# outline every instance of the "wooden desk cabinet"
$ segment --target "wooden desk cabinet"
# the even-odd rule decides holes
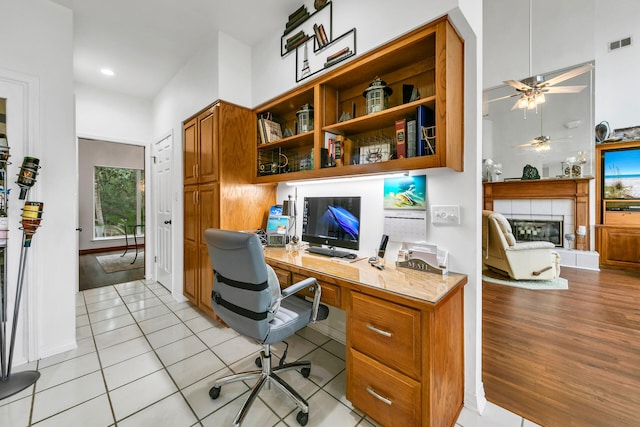
[[[316,256],[299,253],[287,253],[284,249],[266,248],[265,256],[285,287],[307,277],[317,277],[322,287],[322,302],[346,310],[346,362],[347,380],[346,397],[354,406],[384,426],[454,426],[463,405],[464,381],[463,318],[463,287],[466,282],[466,276],[454,273],[444,276],[404,269],[397,269],[391,264],[382,272],[370,267],[366,260],[349,263],[340,263]]]

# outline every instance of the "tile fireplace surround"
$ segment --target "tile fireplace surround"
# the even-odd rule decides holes
[[[533,219],[563,220],[564,233],[575,232],[578,225],[587,225],[587,235],[583,239],[574,241],[573,247],[569,248],[569,243],[564,239],[564,248],[556,248],[560,255],[560,262],[562,266],[582,268],[595,270],[599,270],[599,253],[590,250],[589,213],[589,178],[570,179],[549,179],[530,181],[491,182],[484,183],[484,209],[496,211],[511,219]]]

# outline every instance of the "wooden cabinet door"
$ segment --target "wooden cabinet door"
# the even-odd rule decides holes
[[[183,294],[195,304],[198,297],[197,291],[198,287],[198,232],[199,228],[198,224],[199,218],[197,199],[198,195],[197,186],[186,186],[184,190],[184,210],[183,243],[184,250],[183,257]]]
[[[600,229],[599,251],[601,255],[600,264],[608,266],[636,269],[640,269],[640,228],[628,227],[605,227]]]
[[[195,118],[185,123],[183,127],[183,147],[184,185],[195,184],[197,181],[196,171],[198,160],[197,161],[198,154],[197,141],[198,137],[197,126],[197,119]]]
[[[200,278],[199,276],[200,284],[198,306],[204,311],[215,318],[216,318],[211,306],[211,293],[213,286],[213,272],[210,261],[207,244],[204,241],[200,246],[199,256],[200,256],[199,262]]]
[[[218,152],[219,106],[214,106],[198,116],[199,128],[199,163],[197,172],[198,174],[198,183],[204,183],[212,182],[218,180]]]
[[[184,250],[183,275],[184,279],[183,288],[183,293],[192,303],[197,304],[198,300],[198,275],[199,271],[198,264],[199,259],[198,252],[198,246],[192,242],[185,239],[184,242]]]

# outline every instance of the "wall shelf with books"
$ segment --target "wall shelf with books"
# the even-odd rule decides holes
[[[445,16],[365,54],[339,65],[291,91],[258,107],[255,114],[267,111],[282,116],[291,123],[296,120],[295,113],[302,103],[311,103],[314,108],[315,130],[308,135],[283,142],[278,148],[285,150],[296,149],[299,156],[312,154],[312,168],[268,175],[256,173],[256,182],[282,182],[292,180],[324,178],[438,167],[447,167],[457,171],[463,171],[463,54],[464,44]],[[404,134],[419,136],[423,126],[430,151],[426,150],[423,155],[401,158],[396,146],[397,128],[404,125]],[[328,139],[338,136],[349,137],[352,152],[335,164],[343,166],[327,167],[323,162]],[[377,78],[383,81],[388,99],[383,109],[372,109],[368,95]],[[270,150],[258,147],[256,162],[259,171],[261,155]],[[334,52],[335,46],[320,52]]]
[[[295,50],[300,46],[308,42],[317,35],[322,36],[322,40],[332,40],[332,2],[328,2],[325,6],[311,14],[304,5],[299,8],[290,15],[285,27],[284,33],[281,37],[281,57]],[[320,40],[314,44],[321,46],[326,43]]]
[[[320,42],[317,35],[313,37],[313,52],[310,52],[308,44],[312,44],[312,40],[308,40],[306,44],[302,45],[296,49],[296,82],[309,78],[330,67],[334,66],[356,54],[356,29],[354,28],[337,37]]]

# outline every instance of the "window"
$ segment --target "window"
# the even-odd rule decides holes
[[[145,216],[144,195],[144,170],[136,169],[95,166],[94,171],[94,238],[99,239],[123,237],[127,234],[134,234],[135,225],[143,225]],[[137,227],[137,233],[144,233],[144,227]]]

